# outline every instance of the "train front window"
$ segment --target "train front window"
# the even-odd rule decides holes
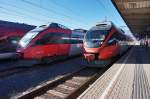
[[[32,32],[28,32],[19,42],[19,45],[21,45],[21,47],[26,47],[29,43],[39,32],[35,31],[30,31]]]
[[[88,31],[85,36],[84,42],[85,46],[90,47],[99,47],[100,45],[104,40],[105,39],[108,32],[109,31],[103,30],[91,30],[93,31]]]
[[[19,41],[19,45],[22,47],[26,47],[30,42],[32,39],[36,37],[39,33],[47,28],[47,26],[43,25],[41,26],[40,26],[30,31]]]

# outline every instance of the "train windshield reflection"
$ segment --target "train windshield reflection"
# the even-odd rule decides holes
[[[94,30],[96,31],[91,31],[87,32],[86,37],[85,35],[85,40],[88,41],[100,41],[104,40],[106,35],[107,35],[107,31],[105,30]]]
[[[38,27],[30,31],[19,41],[19,45],[22,47],[26,47],[33,38],[37,36],[36,35],[47,28],[47,26],[42,26]]]
[[[90,47],[99,47],[99,46],[104,40],[105,39],[108,32],[109,31],[103,30],[91,30],[93,31],[88,31],[86,35],[85,34],[84,44],[85,46]]]

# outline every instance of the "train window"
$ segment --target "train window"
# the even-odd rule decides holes
[[[114,33],[108,42],[109,42],[113,40],[117,40],[115,41],[119,40],[119,38],[118,33]]]
[[[108,41],[108,45],[113,45],[117,43],[119,41],[117,39],[113,38]]]
[[[121,38],[118,32],[115,32],[113,36],[113,38],[120,40]]]
[[[70,43],[70,35],[62,33],[61,36],[61,40],[60,38],[61,42],[61,43],[68,44]]]
[[[22,39],[21,37],[21,40],[19,42],[20,46],[25,47],[31,42],[33,38],[34,38],[38,35],[41,30],[42,32],[42,29],[38,28],[36,29],[34,29],[30,31],[26,34],[25,33],[25,37],[24,35]]]
[[[125,40],[124,36],[121,34],[117,32],[113,34],[112,38],[116,38],[116,39],[121,41]]]
[[[88,41],[103,41],[107,35],[108,33],[108,31],[102,30],[96,30],[92,31],[88,31],[85,36],[85,40]]]
[[[49,33],[45,35],[42,37],[42,44],[55,44],[68,43],[69,41],[68,42],[69,38],[69,35],[64,33]]]
[[[75,38],[71,38],[70,41],[71,44],[74,44],[83,43],[83,40]]]
[[[63,43],[67,43],[72,44],[82,43],[83,42],[80,36],[81,35],[74,35],[74,34],[69,38],[70,37],[64,38],[66,36],[63,36]]]
[[[44,40],[40,39],[38,39],[37,41],[36,39],[35,45],[39,45],[43,44]]]
[[[87,30],[81,29],[74,29],[73,31],[85,33],[87,32]]]
[[[84,36],[76,34],[72,34],[71,38],[70,39],[70,43],[72,44],[83,43],[83,40]]]
[[[78,35],[75,35],[72,37],[71,38],[69,34],[61,33],[49,33],[44,35],[43,36],[39,41],[38,39],[35,43],[36,45],[40,45],[44,44],[42,45],[51,44],[74,44],[83,43],[83,39]]]

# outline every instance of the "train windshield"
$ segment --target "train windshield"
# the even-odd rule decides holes
[[[34,38],[42,31],[47,28],[47,27],[43,25],[43,26],[38,27],[30,31],[19,41],[19,45],[22,47],[26,47],[30,42],[33,38]]]
[[[85,36],[84,41],[84,45],[87,47],[98,47],[101,45],[99,44],[103,44],[102,43],[106,37],[106,36],[108,33],[108,31],[106,30],[91,30],[93,31],[88,31]]]

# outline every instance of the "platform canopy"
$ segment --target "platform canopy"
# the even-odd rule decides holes
[[[114,5],[126,23],[130,29],[133,33],[140,33],[144,34],[145,33],[149,33],[150,35],[150,0],[111,0]]]

